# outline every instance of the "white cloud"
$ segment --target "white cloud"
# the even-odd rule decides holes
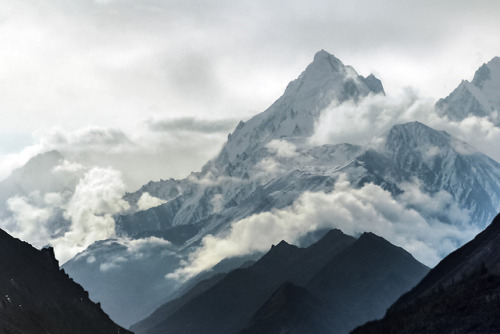
[[[470,224],[469,215],[468,211],[460,208],[457,202],[455,202],[451,194],[443,190],[441,190],[431,195],[422,191],[418,182],[416,180],[415,183],[405,183],[398,185],[404,192],[395,197],[397,200],[407,207],[414,209],[420,213],[427,220],[437,219],[446,222],[459,226],[466,226]]]
[[[446,131],[458,138],[466,142],[476,149],[486,154],[496,160],[500,162],[500,152],[498,149],[498,144],[500,141],[500,128],[496,127],[491,121],[486,118],[482,118],[474,116],[470,116],[459,122],[449,121],[447,117],[440,119],[437,118],[430,120],[429,125]],[[454,142],[456,151],[462,154],[469,154],[473,152],[470,146],[464,145],[460,142]]]
[[[36,131],[34,135],[35,144],[28,147],[18,154],[11,154],[0,160],[0,180],[6,178],[14,168],[20,167],[35,155],[53,150],[60,152],[66,159],[65,163],[56,167],[55,173],[64,173],[64,178],[68,179],[72,174],[80,177],[86,171],[93,167],[112,168],[121,171],[128,191],[134,191],[142,185],[152,180],[158,180],[170,177],[179,178],[186,177],[190,171],[198,171],[204,163],[217,154],[226,138],[228,124],[234,122],[230,120],[203,120],[183,119],[181,120],[149,120],[141,121],[124,128],[88,127],[72,131],[58,127],[54,127]],[[176,122],[181,122],[183,127],[175,128]]]
[[[432,101],[419,97],[417,93],[410,88],[406,88],[398,94],[385,96],[381,95],[370,95],[358,102],[346,102],[340,105],[335,103],[321,112],[320,117],[316,125],[314,134],[310,139],[310,144],[315,145],[345,143],[358,144],[363,144],[374,137],[381,134],[395,124],[413,120],[413,113],[425,113],[421,110],[432,110]]]
[[[149,120],[146,122],[151,130],[161,132],[175,132],[184,131],[194,133],[228,133],[233,130],[240,120],[236,119],[219,119],[213,120],[190,117],[181,117],[183,118]]]
[[[123,249],[119,252],[106,254],[106,257],[101,259],[102,262],[100,263],[99,268],[103,272],[111,270],[119,269],[124,265],[131,261],[135,261],[145,259],[153,255],[155,256],[160,255],[170,255],[173,253],[170,249],[171,244],[169,241],[155,237],[148,237],[150,238],[136,239],[126,239],[128,238],[113,239],[112,242],[120,245]],[[89,263],[93,263],[96,261],[95,256],[91,255],[85,260]]]
[[[3,228],[10,232],[22,240],[29,240],[34,247],[42,247],[46,245],[50,237],[50,232],[48,231],[47,224],[53,213],[50,207],[48,208],[41,208],[31,202],[30,198],[16,196],[8,199],[7,204],[8,209],[12,212],[13,216],[11,219],[1,222]],[[32,197],[36,197],[35,193]]]
[[[298,154],[296,150],[296,146],[292,143],[286,140],[273,140],[266,145],[270,152],[275,154],[278,158],[290,158],[295,156]]]
[[[106,239],[114,235],[115,229],[115,223],[112,215],[119,213],[129,208],[129,204],[121,198],[125,192],[125,187],[119,172],[111,169],[93,168],[81,179],[68,203],[65,212],[65,217],[71,221],[70,229],[63,236],[50,241],[55,249],[55,254],[60,261],[64,262],[96,241]]]
[[[210,203],[213,208],[213,212],[211,213],[217,213],[223,210],[224,208],[224,198],[223,194],[216,194],[211,198]]]
[[[114,235],[115,229],[115,223],[112,216],[129,209],[129,204],[121,198],[125,193],[125,186],[122,179],[121,173],[110,168],[91,168],[87,170],[78,165],[63,162],[51,171],[57,175],[57,184],[52,185],[55,191],[42,192],[37,190],[24,195],[15,195],[6,200],[7,213],[0,222],[0,226],[12,235],[30,243],[39,248],[50,244],[54,247],[56,256],[61,263],[63,263],[96,241],[106,239]],[[153,197],[149,201],[155,201]]]
[[[206,117],[215,113],[240,119],[266,107],[282,92],[287,82],[296,77],[312,58],[313,53],[322,48],[331,51],[364,74],[377,71],[390,90],[405,85],[419,86],[420,90],[442,97],[483,62],[500,53],[500,47],[490,41],[495,39],[499,26],[496,14],[500,5],[491,1],[474,2],[456,1],[452,7],[448,3],[425,0],[414,4],[396,3],[385,0],[375,3],[365,0],[354,4],[347,0],[311,4],[303,0],[235,2],[226,0],[214,2],[180,1],[59,1],[43,2],[31,0],[1,2],[2,23],[0,42],[5,51],[0,56],[0,71],[5,82],[0,88],[5,93],[1,103],[2,110],[9,114],[1,122],[2,130],[15,128],[30,132],[35,128],[52,126],[57,123],[66,128],[75,129],[85,124],[122,126],[144,116]]]
[[[359,189],[352,188],[344,175],[338,179],[334,190],[330,193],[316,192],[307,192],[300,196],[291,206],[284,209],[256,214],[232,224],[227,234],[218,236],[208,235],[202,239],[202,246],[191,254],[182,268],[167,276],[171,279],[185,280],[204,270],[208,269],[225,258],[266,251],[273,245],[283,239],[291,243],[297,242],[301,236],[318,229],[331,228],[338,228],[348,234],[357,235],[366,231],[371,231],[408,250],[419,260],[428,265],[433,265],[445,255],[472,237],[478,232],[477,228],[467,225],[467,212],[461,211],[444,192],[433,196],[421,192],[418,186],[405,186],[409,194],[402,194],[403,204],[392,197],[390,193],[373,184],[367,184]],[[454,214],[450,216],[458,220],[458,226],[445,223],[434,217],[444,208]]]
[[[496,127],[489,119],[472,116],[458,122],[449,120],[447,116],[439,117],[434,108],[434,101],[423,97],[413,90],[406,87],[396,95],[392,94],[387,96],[371,95],[356,103],[349,102],[338,105],[333,105],[322,111],[314,133],[310,140],[310,145],[334,144],[346,142],[353,144],[368,144],[376,149],[380,149],[384,144],[378,136],[388,130],[394,125],[414,121],[419,121],[437,130],[443,130],[460,140],[452,140],[451,144],[459,154],[471,154],[478,150],[500,162],[500,152],[497,147],[500,140],[500,128]],[[431,147],[428,151],[424,152],[424,156],[430,157],[435,154],[440,153],[436,149]],[[471,145],[464,144],[462,140]]]
[[[153,207],[159,206],[160,205],[167,202],[164,200],[151,196],[148,192],[144,192],[141,196],[137,202],[137,203],[139,210],[147,210]]]
[[[260,179],[262,183],[263,180],[268,180],[277,176],[285,172],[286,168],[282,163],[273,157],[269,156],[259,161],[253,168],[255,174],[253,178]]]

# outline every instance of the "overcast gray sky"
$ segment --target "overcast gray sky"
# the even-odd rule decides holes
[[[35,152],[56,148],[63,151],[92,152],[106,164],[121,166],[143,171],[143,179],[181,177],[198,168],[209,158],[214,155],[234,125],[267,108],[284,90],[288,82],[296,78],[312,59],[316,50],[325,49],[365,76],[372,72],[382,80],[388,94],[397,94],[405,86],[411,86],[422,96],[436,99],[447,95],[464,79],[470,79],[478,67],[500,53],[499,1],[429,0],[412,1],[366,0],[307,1],[303,0],[219,0],[215,1],[169,0],[0,0],[0,179]],[[145,180],[137,179],[129,182],[135,187]]]

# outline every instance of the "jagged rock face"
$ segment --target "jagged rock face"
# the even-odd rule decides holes
[[[486,117],[497,126],[500,126],[500,57],[495,57],[489,62],[481,66],[476,72],[472,81],[462,81],[458,87],[447,97],[438,101],[436,105],[437,109],[442,115],[447,115],[452,121],[460,121],[469,116]]]
[[[497,333],[500,329],[500,319],[498,315],[500,304],[500,216],[497,216],[488,228],[471,241],[448,256],[429,272],[417,286],[400,298],[391,306],[386,315],[382,320],[369,323],[357,329],[352,333],[414,333],[418,332],[433,333],[451,332],[456,333]]]
[[[0,333],[24,334],[59,333],[63,334],[72,333],[100,333],[105,334],[130,333],[112,322],[99,306],[90,300],[86,291],[72,280],[60,269],[52,249],[44,249],[40,251],[0,230]]]

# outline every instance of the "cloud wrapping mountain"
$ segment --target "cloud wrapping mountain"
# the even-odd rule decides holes
[[[409,250],[427,264],[432,264],[475,234],[496,212],[500,195],[500,165],[459,139],[418,122],[395,124],[413,119],[423,119],[434,125],[447,124],[448,120],[434,113],[433,106],[408,89],[401,97],[385,96],[381,82],[372,75],[364,77],[325,51],[320,51],[302,74],[288,85],[283,96],[262,113],[238,125],[228,137],[220,153],[197,172],[178,180],[173,179],[147,182],[137,192],[124,194],[131,182],[128,176],[117,171],[127,167],[129,173],[137,173],[132,167],[148,165],[148,159],[159,156],[173,164],[171,157],[180,149],[185,157],[190,151],[184,144],[193,145],[193,152],[202,152],[211,139],[218,140],[230,122],[189,118],[169,120],[156,119],[136,124],[141,133],[121,129],[93,128],[71,132],[59,129],[40,134],[42,147],[56,147],[63,155],[56,154],[43,172],[47,180],[58,179],[37,194],[27,188],[19,195],[14,192],[5,197],[13,210],[3,220],[15,225],[14,216],[28,223],[40,224],[46,231],[35,240],[42,243],[44,238],[56,246],[57,255],[66,259],[78,252],[84,251],[67,264],[68,271],[104,300],[103,306],[122,322],[134,322],[134,316],[127,307],[141,299],[140,314],[150,312],[169,296],[156,296],[161,286],[173,292],[179,284],[228,257],[257,254],[283,238],[295,242],[324,228],[339,227],[351,234],[372,231]],[[131,239],[163,238],[171,243],[161,245],[161,252],[145,252],[144,259],[130,251]],[[472,116],[447,126],[459,134],[472,134],[466,125],[478,121],[481,127],[489,129],[489,121]],[[140,277],[150,267],[149,282],[136,287],[134,277]],[[36,217],[22,216],[20,210],[30,204]],[[135,291],[120,300],[115,297],[118,290]],[[5,182],[16,185],[17,179],[13,177]],[[112,282],[116,291],[103,288]],[[338,143],[351,138],[355,144]],[[27,174],[25,168],[12,175]]]
[[[185,266],[166,277],[183,280],[188,279],[213,266],[225,258],[241,256],[257,252],[264,252],[271,244],[275,244],[284,239],[294,243],[307,234],[314,231],[331,228],[337,228],[350,235],[358,235],[366,231],[371,231],[408,250],[420,261],[430,266],[438,262],[441,258],[478,233],[479,229],[469,224],[469,214],[466,210],[460,209],[450,195],[444,191],[431,195],[423,192],[414,184],[405,184],[403,193],[394,198],[391,193],[374,184],[367,184],[360,188],[353,188],[345,175],[341,175],[335,184],[333,191],[327,193],[321,192],[305,192],[290,206],[283,209],[259,213],[233,223],[227,235],[216,236],[208,235],[203,238],[201,247],[191,254]],[[460,223],[459,225],[451,225],[434,218],[438,213]]]
[[[44,170],[48,179],[47,188],[40,190],[33,190],[26,181],[33,177],[36,179],[40,176],[37,169],[32,170],[31,165],[19,170],[10,178],[2,182],[3,196],[7,196],[5,209],[0,217],[1,226],[18,237],[28,241],[37,247],[42,247],[48,244],[54,245],[57,258],[63,263],[83,250],[96,241],[106,239],[114,235],[115,229],[115,223],[113,215],[128,210],[129,204],[121,198],[125,193],[125,186],[120,172],[109,168],[101,168],[97,167],[89,169],[84,166],[63,160],[57,153],[55,161],[48,155],[37,156],[39,160],[49,160],[48,170]],[[22,191],[16,188],[24,184],[26,188]]]

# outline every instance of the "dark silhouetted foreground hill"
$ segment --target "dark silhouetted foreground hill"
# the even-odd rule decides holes
[[[372,333],[500,333],[500,216],[497,216],[487,229],[482,232],[474,239],[442,260],[416,287],[402,297],[388,310],[387,314],[382,320],[371,322],[353,331],[354,334]]]
[[[149,317],[131,328],[137,333],[144,334],[167,333],[171,334],[182,333],[199,334],[274,333],[346,333],[356,326],[368,320],[383,316],[387,308],[403,293],[411,288],[428,272],[427,268],[402,249],[371,233],[365,233],[358,240],[337,230],[332,230],[316,243],[307,248],[299,248],[283,241],[275,246],[257,262],[249,267],[235,270],[224,276],[200,284],[180,298],[166,304]]]
[[[14,238],[0,229],[0,333],[19,334],[80,334],[101,334],[131,333],[112,322],[108,316],[103,312],[99,305],[92,302],[88,297],[88,293],[61,270],[51,248],[39,251],[27,243]]]

